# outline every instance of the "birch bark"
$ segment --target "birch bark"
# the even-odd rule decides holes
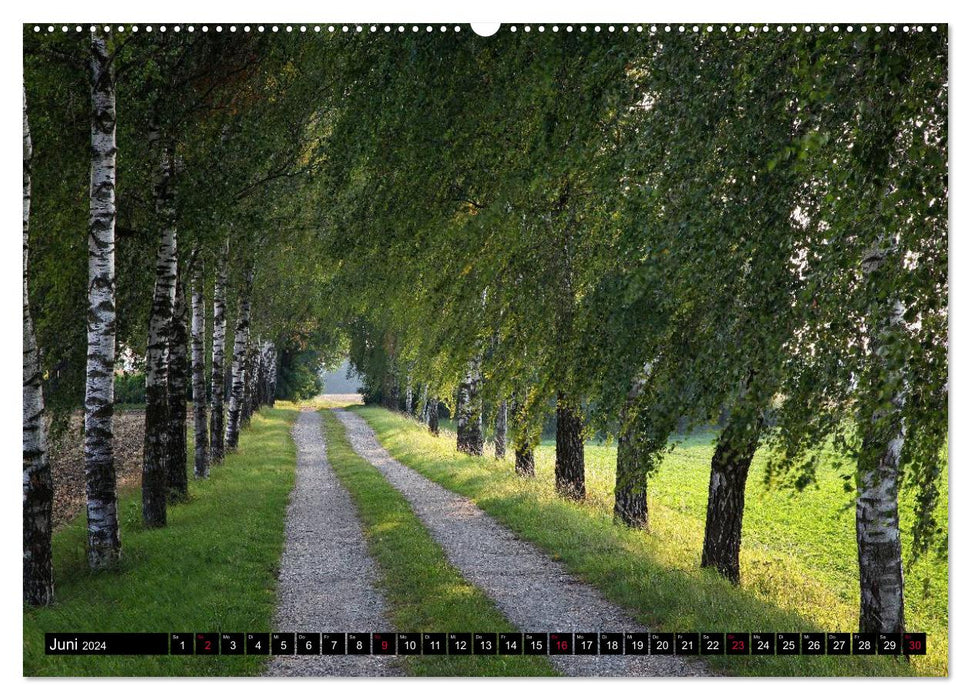
[[[411,415],[413,411],[413,390],[410,370],[406,377],[406,386],[405,397],[404,412],[409,415]]]
[[[156,277],[150,318],[146,360],[146,413],[142,481],[142,507],[144,524],[148,527],[160,527],[166,525],[166,510],[169,444],[168,377],[169,355],[169,336],[171,331],[177,273],[177,234],[175,224],[174,195],[174,155],[169,144],[164,145],[155,193],[156,211],[161,229],[156,258]]]
[[[527,418],[524,406],[519,398],[514,396],[512,402],[512,412],[514,417],[513,436],[513,446],[515,457],[515,472],[520,476],[530,478],[535,477],[535,466],[534,449],[539,440],[539,430]]]
[[[234,345],[232,371],[232,379],[225,435],[225,448],[227,452],[235,451],[238,445],[239,432],[241,423],[246,380],[246,351],[249,338],[250,320],[250,297],[253,280],[253,271],[251,266],[247,271],[240,297],[239,308],[234,336]]]
[[[439,400],[437,395],[434,395],[429,398],[426,410],[427,410],[427,422],[428,428],[431,434],[437,436],[439,435],[439,413],[438,415]]]
[[[211,397],[212,403],[210,432],[211,446],[211,464],[217,464],[222,461],[225,450],[224,436],[225,424],[224,417],[226,319],[225,311],[228,251],[228,238],[217,266],[213,295],[212,363],[211,372]]]
[[[557,398],[555,481],[557,491],[560,495],[575,500],[584,500],[585,494],[584,448],[582,432],[583,428],[583,420],[578,403],[560,393]]]
[[[739,553],[741,544],[747,476],[758,445],[762,427],[761,412],[743,411],[734,410],[728,423],[719,437],[711,463],[709,490],[701,566],[714,568],[736,586],[740,581]]]
[[[169,501],[177,501],[185,499],[188,494],[187,461],[187,423],[186,396],[189,379],[187,315],[187,308],[183,283],[180,275],[176,278],[171,331],[169,338],[169,369],[167,389],[168,393],[169,428],[168,483]]]
[[[856,523],[860,580],[860,631],[865,632],[882,632],[895,633],[904,631],[904,586],[898,505],[898,494],[901,475],[901,457],[905,435],[905,424],[901,415],[904,404],[905,383],[901,372],[890,363],[894,336],[903,330],[905,309],[901,301],[893,300],[886,311],[876,304],[870,311],[869,355],[874,365],[864,378],[869,414],[862,416],[864,437],[858,464],[858,486],[856,506]],[[864,276],[874,278],[886,263],[890,251],[885,248],[881,244],[868,253],[863,262]]]
[[[635,404],[642,394],[648,381],[651,364],[647,363],[635,379],[628,393],[620,419],[621,426],[618,441],[615,490],[614,519],[626,525],[635,528],[648,528],[648,512],[646,496],[648,465],[639,444],[637,432],[639,428],[635,413],[636,409]]]
[[[482,399],[480,394],[481,376],[481,361],[478,357],[470,361],[465,375],[459,386],[456,416],[457,434],[457,450],[472,455],[483,455]]]
[[[207,398],[205,376],[205,339],[206,327],[204,296],[204,278],[202,264],[195,255],[195,267],[193,275],[191,301],[192,387],[194,433],[194,474],[196,478],[206,478],[209,474],[209,449],[207,415]]]
[[[507,405],[506,401],[501,401],[497,407],[494,428],[494,437],[495,459],[505,459],[507,436]]]
[[[116,308],[115,301],[115,261],[116,107],[111,61],[104,37],[92,33],[91,73],[92,87],[90,201],[88,236],[88,286],[87,347],[84,428],[84,454],[86,489],[87,553],[89,567],[95,570],[111,567],[119,560],[121,549],[117,509],[116,478],[113,450],[113,416]]]
[[[31,174],[32,144],[29,129],[25,88],[23,94],[23,408],[23,600],[27,605],[49,605],[54,601],[53,574],[51,552],[51,524],[53,484],[48,460],[39,348],[37,344],[29,306],[28,279],[29,245],[29,220],[31,197]]]

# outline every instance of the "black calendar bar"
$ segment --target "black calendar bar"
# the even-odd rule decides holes
[[[925,655],[927,651],[926,632],[892,634],[793,632],[701,632],[529,632],[525,633],[467,632],[416,632],[406,633],[384,632],[283,632],[261,633],[222,632],[174,632],[170,633],[45,633],[45,652],[49,655],[270,655],[427,655],[450,656],[540,655],[808,655],[850,656],[855,655]]]
[[[45,653],[49,655],[163,655],[169,653],[169,633],[45,633]]]

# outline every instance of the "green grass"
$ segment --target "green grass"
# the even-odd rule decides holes
[[[516,631],[491,601],[479,589],[467,582],[447,560],[443,551],[414,514],[404,497],[389,484],[377,469],[354,452],[346,437],[344,426],[331,410],[321,410],[329,460],[341,482],[350,493],[362,521],[369,550],[379,566],[381,587],[385,593],[393,626],[400,631],[423,632],[430,631],[449,632]],[[465,657],[403,656],[398,658],[409,674],[427,676],[547,676],[556,674],[545,658],[524,656]]]
[[[85,519],[83,514],[53,536],[56,604],[48,608],[24,610],[24,676],[186,676],[253,675],[261,672],[264,658],[240,656],[144,656],[90,657],[44,656],[43,633],[60,631],[173,632],[265,631],[271,629],[278,569],[284,541],[284,517],[295,474],[295,450],[288,431],[297,413],[294,407],[278,401],[276,409],[265,409],[253,417],[249,427],[241,434],[239,448],[204,481],[191,480],[189,501],[168,508],[168,526],[159,530],[142,528],[139,491],[122,494],[119,504],[123,559],[117,570],[95,574],[88,572],[85,556]]]
[[[467,457],[456,452],[452,433],[436,439],[412,419],[377,408],[354,408],[372,425],[382,443],[396,458],[448,488],[469,497],[520,536],[537,544],[579,577],[599,588],[612,600],[634,611],[640,621],[663,631],[853,631],[858,617],[855,540],[850,496],[844,492],[838,467],[820,473],[818,486],[799,494],[784,490],[767,491],[763,485],[764,455],[757,456],[749,482],[741,559],[742,587],[736,588],[699,566],[711,452],[710,435],[694,435],[668,456],[650,485],[651,532],[633,531],[612,523],[612,506],[615,448],[588,444],[586,452],[588,500],[578,505],[556,497],[553,487],[553,445],[542,444],[537,453],[537,479],[528,482],[515,476],[510,462],[498,462],[491,457]],[[709,657],[716,671],[742,675],[947,675],[947,565],[931,559],[908,571],[907,610],[909,628],[928,632],[929,655],[908,664],[886,658],[848,657]],[[941,514],[947,513],[946,495]]]

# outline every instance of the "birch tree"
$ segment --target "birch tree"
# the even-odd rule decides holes
[[[457,449],[461,452],[472,455],[479,455],[483,454],[484,441],[482,419],[483,408],[480,387],[482,381],[481,364],[481,359],[477,357],[469,362],[467,369],[458,389],[458,398],[456,408]]]
[[[23,93],[23,601],[29,605],[49,605],[54,601],[53,572],[51,550],[51,522],[53,495],[53,483],[48,459],[40,360],[29,303],[28,282],[28,236],[31,196],[31,173],[32,145],[28,121],[26,94],[26,88]]]
[[[154,291],[149,326],[146,362],[146,409],[142,485],[142,508],[144,524],[149,527],[165,526],[170,454],[170,425],[168,383],[172,321],[175,302],[178,270],[177,235],[175,220],[174,185],[174,153],[171,144],[167,141],[161,144],[161,161],[155,189],[156,210],[160,234],[156,258]]]
[[[858,480],[856,504],[856,524],[860,578],[860,629],[866,631],[905,632],[903,564],[898,504],[902,457],[906,428],[902,413],[905,400],[904,373],[893,366],[892,353],[898,336],[905,332],[904,306],[899,300],[891,299],[885,304],[874,303],[868,316],[869,334],[869,352],[876,366],[863,376],[866,400],[860,409],[864,435],[858,465]],[[882,240],[865,256],[861,270],[868,280],[878,276],[881,268],[887,263],[893,243]]]
[[[187,317],[187,307],[181,275],[177,274],[175,282],[175,290],[172,319],[169,336],[169,361],[167,381],[168,407],[168,472],[167,483],[170,502],[184,500],[188,494],[187,463],[187,425],[186,394],[189,376]]]
[[[435,436],[439,436],[439,399],[437,395],[432,395],[428,401],[426,410],[427,412],[427,425],[430,433]]]
[[[213,306],[211,384],[212,406],[210,431],[211,439],[211,463],[216,464],[221,462],[225,452],[224,427],[225,359],[226,327],[226,294],[228,254],[228,239],[226,245],[222,248],[217,266],[213,295]]]
[[[535,477],[535,446],[539,443],[540,435],[540,428],[530,415],[528,400],[521,400],[518,396],[514,396],[512,403],[513,425],[513,442],[515,465],[515,473],[520,476],[530,478]]]
[[[206,327],[203,265],[197,254],[193,256],[195,265],[192,278],[191,307],[191,359],[194,438],[194,474],[196,478],[207,478],[209,474],[209,439],[207,405],[205,346]]]
[[[113,449],[113,413],[115,345],[115,258],[116,110],[112,58],[109,54],[106,41],[99,33],[91,33],[92,106],[91,141],[90,213],[88,231],[88,275],[87,360],[84,417],[84,454],[87,502],[87,542],[89,567],[96,570],[112,566],[119,560],[121,549],[117,509],[116,480]]]
[[[494,450],[496,459],[504,459],[506,451],[507,429],[507,405],[506,401],[501,401],[497,407],[494,424]]]
[[[234,334],[234,342],[231,378],[231,386],[225,434],[225,450],[231,453],[237,449],[242,417],[243,405],[245,396],[247,347],[249,339],[251,302],[250,298],[253,282],[253,266],[248,264],[239,298],[239,307]]]
[[[624,408],[620,416],[615,485],[614,519],[629,527],[647,529],[649,521],[647,502],[647,476],[655,462],[653,458],[657,451],[654,446],[643,444],[648,431],[643,425],[637,410],[638,402],[642,399],[650,372],[650,363],[646,363],[642,371],[635,379],[627,396]],[[666,440],[668,434],[664,434],[661,439]]]

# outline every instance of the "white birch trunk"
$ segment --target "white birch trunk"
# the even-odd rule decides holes
[[[168,463],[168,490],[170,501],[182,501],[188,496],[187,453],[186,397],[190,372],[188,352],[189,335],[187,325],[187,308],[182,277],[177,274],[175,287],[176,291],[169,337],[169,364],[167,389],[169,414]]]
[[[494,450],[496,459],[505,459],[507,439],[508,410],[506,401],[501,401],[497,407],[494,426]]]
[[[249,342],[246,347],[242,406],[240,423],[241,427],[248,425],[254,409],[256,388],[260,378],[260,369],[258,361],[258,354],[255,347],[259,342]]]
[[[267,346],[268,358],[267,397],[266,396],[267,405],[272,408],[275,404],[276,379],[277,375],[278,356],[276,348],[274,344],[268,342]]]
[[[206,380],[205,373],[205,336],[206,326],[204,298],[204,278],[202,264],[196,255],[192,285],[191,308],[191,334],[192,352],[191,356],[193,413],[194,425],[194,474],[196,478],[205,478],[209,476],[209,449]]]
[[[889,366],[886,354],[892,336],[904,327],[904,306],[898,299],[890,303],[889,313],[875,308],[872,312],[869,355],[874,364],[870,381],[871,414],[860,417],[865,421],[863,446],[858,464],[858,489],[856,507],[856,518],[860,583],[860,630],[864,632],[882,632],[895,633],[904,631],[904,586],[898,505],[901,459],[905,435],[905,426],[901,413],[904,403],[905,384],[897,368]],[[863,259],[863,272],[867,277],[875,275],[884,264],[890,251],[883,248],[882,242]],[[888,393],[892,395],[889,405],[884,404],[884,398]]]
[[[169,335],[171,330],[177,272],[177,234],[175,224],[174,195],[174,163],[171,148],[166,144],[163,150],[160,173],[155,192],[156,210],[161,231],[156,260],[156,277],[149,326],[146,362],[146,412],[142,483],[142,499],[143,521],[147,527],[158,527],[166,525],[166,509],[168,466],[168,389]]]
[[[413,390],[410,370],[406,377],[406,382],[405,403],[404,410],[406,414],[411,415],[413,411]]]
[[[428,401],[428,388],[427,384],[423,384],[419,395],[419,399],[415,407],[415,411],[414,413],[415,417],[423,423],[427,423]]]
[[[480,390],[482,378],[480,356],[469,362],[465,376],[459,386],[456,416],[457,438],[457,450],[472,455],[483,455],[482,401]]]
[[[262,352],[262,358],[263,376],[261,381],[260,394],[260,405],[272,406],[274,398],[274,391],[276,367],[275,364],[276,352],[274,344],[266,340],[263,345]]]
[[[211,464],[217,464],[222,461],[225,452],[224,439],[224,417],[226,319],[225,311],[226,291],[226,271],[228,255],[228,238],[217,267],[213,295],[212,365],[211,370],[211,389],[212,405],[210,435],[211,443]]]
[[[115,252],[116,114],[113,78],[105,40],[97,34],[92,34],[92,77],[90,208],[88,238],[88,273],[87,355],[84,432],[84,452],[87,500],[87,541],[89,566],[96,570],[112,566],[117,562],[121,550],[117,509],[116,480],[113,452],[113,392],[115,349]]]
[[[51,523],[53,484],[48,460],[41,378],[40,354],[36,341],[29,305],[28,280],[29,244],[29,219],[31,196],[30,168],[32,156],[32,144],[29,131],[25,89],[23,96],[23,399],[23,602],[28,605],[50,605],[54,599],[51,547]]]
[[[247,272],[240,298],[239,311],[235,328],[232,373],[232,379],[225,435],[225,448],[228,453],[237,449],[245,393],[246,375],[246,354],[249,337],[250,319],[250,297],[253,280],[253,271],[250,267]]]

